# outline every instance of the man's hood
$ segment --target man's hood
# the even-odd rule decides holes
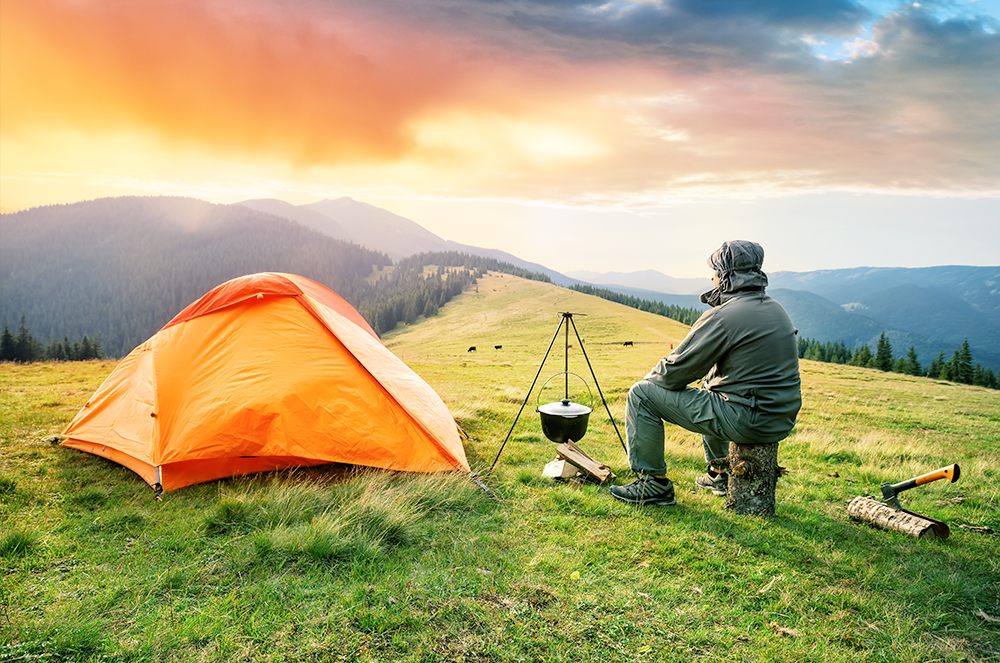
[[[708,263],[719,276],[719,284],[717,288],[702,295],[701,301],[716,307],[723,296],[741,290],[751,289],[764,291],[768,283],[767,275],[761,271],[764,255],[763,248],[757,243],[744,240],[735,240],[726,242],[708,258]]]

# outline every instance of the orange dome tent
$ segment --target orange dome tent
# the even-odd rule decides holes
[[[454,419],[437,393],[380,342],[376,334],[350,304],[320,284],[298,275],[262,272],[225,282],[187,307],[151,338],[131,352],[115,369],[65,429],[62,445],[99,455],[132,469],[153,487],[171,490],[224,477],[283,468],[339,462],[389,469],[424,472],[456,469],[470,471]]]

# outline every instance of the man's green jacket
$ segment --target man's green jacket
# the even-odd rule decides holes
[[[749,416],[740,418],[746,437],[761,443],[775,442],[786,437],[794,425],[801,403],[796,330],[783,307],[764,292],[762,287],[722,294],[719,304],[702,314],[685,338],[669,356],[659,361],[644,379],[671,390],[680,390],[704,376],[702,387],[730,401],[750,408]]]

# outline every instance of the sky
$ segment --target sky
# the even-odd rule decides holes
[[[904,3],[867,0],[656,0],[597,2],[564,0],[4,0],[0,8],[0,207],[12,210],[120,195],[183,195],[218,203],[273,197],[297,204],[347,196],[408,217],[444,239],[504,251],[562,272],[658,270],[674,277],[706,277],[708,255],[726,239],[752,239],[765,247],[765,271],[806,271],[864,266],[1000,265],[1000,0]]]

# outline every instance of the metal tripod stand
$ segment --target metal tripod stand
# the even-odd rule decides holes
[[[606,411],[623,448],[627,456],[627,448],[618,429],[599,384],[579,333],[573,320],[574,314],[569,312],[561,312],[561,318],[559,323],[532,383],[506,437],[486,475],[491,474],[496,465],[503,450],[510,437],[535,385],[558,335],[565,324],[565,354],[564,371],[566,375],[566,392],[568,398],[568,381],[569,375],[568,366],[569,333],[570,325],[572,327],[601,399]]]

